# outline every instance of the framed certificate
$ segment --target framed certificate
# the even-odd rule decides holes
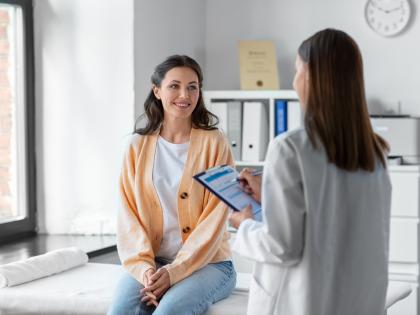
[[[201,173],[194,175],[194,179],[204,186],[235,211],[239,211],[250,204],[252,208],[255,219],[261,221],[262,219],[262,213],[261,204],[256,201],[249,195],[243,191],[239,181],[237,179],[239,174],[233,167],[226,165],[222,165],[207,170]]]
[[[242,90],[275,90],[279,89],[279,83],[276,53],[274,41],[239,41],[239,56],[240,78],[240,86]]]

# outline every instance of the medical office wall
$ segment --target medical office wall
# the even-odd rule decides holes
[[[147,1],[143,0],[134,0],[134,38],[135,92],[136,116],[143,112],[143,104],[146,97],[150,90],[151,85],[150,78],[156,65],[163,61],[167,56],[174,54],[186,54],[196,59],[203,68],[205,63],[206,8],[207,1],[187,0],[180,0],[176,1],[166,0]]]
[[[243,39],[268,39],[276,42],[281,89],[291,89],[296,49],[301,41],[316,31],[326,27],[342,28],[357,40],[364,56],[367,91],[371,112],[396,111],[400,102],[405,113],[420,115],[420,95],[416,94],[420,63],[417,59],[420,54],[420,26],[416,18],[417,0],[410,0],[415,15],[407,30],[396,37],[384,38],[373,32],[366,23],[364,17],[365,0],[297,0],[293,1],[279,0],[209,0],[205,1],[187,0],[158,0],[154,1],[138,0],[71,0],[34,0],[37,143],[38,221],[41,232],[58,233],[112,233],[115,226],[115,215],[118,208],[117,182],[123,150],[136,117],[143,111],[143,102],[150,89],[150,76],[155,66],[171,53],[187,54],[197,59],[204,69],[204,90],[228,90],[239,88],[239,78],[237,42]]]
[[[377,35],[367,24],[365,18],[365,7],[367,0],[324,0],[320,1],[306,0],[266,0],[262,1],[242,0],[208,0],[206,4],[205,60],[206,88],[212,90],[239,89],[239,75],[237,45],[237,39],[272,39],[276,42],[281,89],[291,89],[294,70],[294,61],[297,49],[301,41],[320,29],[331,27],[346,31],[357,41],[361,49],[364,59],[366,86],[370,110],[373,113],[388,111],[398,112],[398,101],[404,113],[420,116],[420,96],[418,92],[418,80],[420,73],[420,41],[420,25],[417,15],[418,0],[410,0],[412,14],[411,20],[406,30],[397,36],[387,38]]]
[[[118,206],[118,179],[125,142],[132,128],[134,114],[133,35],[133,0],[73,0],[69,1],[57,0],[34,0],[35,39],[36,105],[36,131],[38,222],[40,232],[56,233],[97,234],[115,232],[115,219]]]
[[[151,1],[141,0],[70,0],[34,0],[35,40],[37,136],[38,210],[37,220],[40,232],[56,234],[107,234],[115,232],[116,215],[119,208],[118,181],[123,153],[132,132],[135,118],[142,111],[144,99],[150,89],[150,77],[155,66],[171,54],[189,54],[204,65],[205,1],[187,0],[174,1],[164,0]]]

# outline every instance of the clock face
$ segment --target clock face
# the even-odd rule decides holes
[[[368,0],[365,9],[365,17],[368,24],[374,31],[383,36],[392,36],[401,32],[408,24],[410,17],[410,7],[409,0]]]

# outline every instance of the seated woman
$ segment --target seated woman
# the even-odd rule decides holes
[[[152,76],[152,88],[144,104],[147,123],[145,127],[136,129],[126,154],[122,169],[120,184],[122,207],[118,219],[117,242],[119,256],[128,273],[121,279],[108,314],[203,314],[211,304],[228,296],[235,287],[236,274],[231,261],[226,224],[228,207],[193,179],[193,175],[216,165],[233,164],[232,154],[227,140],[212,122],[218,119],[205,108],[201,89],[203,76],[200,67],[194,60],[186,56],[174,55],[157,66]]]

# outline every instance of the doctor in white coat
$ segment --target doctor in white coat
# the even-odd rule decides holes
[[[292,131],[275,138],[269,145],[262,181],[253,176],[249,170],[244,170],[241,174],[246,189],[255,199],[263,201],[263,222],[254,221],[249,206],[240,212],[231,213],[230,223],[238,229],[233,249],[240,254],[255,261],[247,314],[274,315],[383,315],[388,281],[388,248],[391,187],[385,157],[388,147],[385,141],[373,132],[369,119],[364,90],[362,59],[357,44],[344,32],[327,29],[315,34],[301,44],[296,61],[296,73],[293,84],[298,94],[304,113],[304,128]]]

